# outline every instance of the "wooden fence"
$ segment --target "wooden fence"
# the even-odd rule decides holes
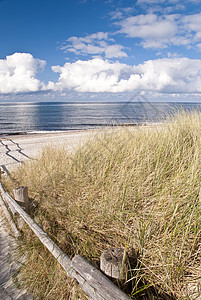
[[[52,241],[50,237],[43,230],[15,200],[7,193],[5,191],[1,183],[0,184],[0,189],[1,193],[0,198],[0,203],[10,224],[14,234],[17,238],[20,234],[7,207],[8,206],[12,214],[17,216],[23,219],[40,240],[41,242],[50,252],[60,264],[63,268],[69,277],[75,279],[78,284],[89,298],[89,299],[106,300],[125,300],[130,299],[127,294],[126,294],[121,290],[102,273],[81,256],[79,255],[75,256],[72,260],[66,255],[56,243]]]

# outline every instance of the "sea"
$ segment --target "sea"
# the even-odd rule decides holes
[[[201,112],[201,103],[181,103],[172,102],[168,103],[160,102],[153,102],[139,101],[137,102],[131,101],[125,102],[43,102],[0,103],[0,135],[23,134],[62,131],[73,131],[93,129],[97,128],[110,126],[133,125],[163,122],[167,115],[173,114],[178,110],[182,109],[190,111],[197,110]]]

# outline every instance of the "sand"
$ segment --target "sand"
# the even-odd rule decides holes
[[[70,151],[77,147],[79,143],[84,143],[90,135],[94,135],[97,131],[80,131],[78,132],[64,132],[44,133],[38,134],[16,135],[4,136],[0,137],[0,165],[2,170],[7,173],[13,170],[17,166],[24,162],[28,159],[35,159],[39,153],[45,146],[49,145],[60,146],[64,146]]]

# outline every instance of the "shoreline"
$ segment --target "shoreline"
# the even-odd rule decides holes
[[[74,134],[84,132],[88,132],[101,131],[107,129],[111,129],[119,127],[121,128],[125,127],[129,127],[136,128],[144,126],[148,127],[160,125],[163,124],[160,122],[143,122],[139,123],[128,123],[120,124],[106,125],[102,125],[92,128],[75,129],[63,130],[59,130],[39,131],[28,131],[4,133],[0,133],[0,140],[1,138],[12,137],[26,137],[44,135],[50,135],[69,134]]]
[[[19,166],[26,161],[30,159],[35,159],[44,147],[50,146],[54,146],[59,147],[65,146],[69,152],[76,148],[79,144],[84,143],[89,136],[94,134],[98,131],[93,130],[93,131],[86,130],[77,132],[79,131],[74,132],[70,131],[65,132],[43,133],[35,133],[20,135],[8,135],[0,136],[0,166],[3,171],[7,174],[14,170],[15,167]]]
[[[96,130],[94,129],[88,129],[84,130],[85,129],[81,130],[76,130],[58,131],[42,131],[28,132],[10,133],[0,134],[0,139],[9,138],[26,138],[37,137],[46,136],[48,137],[53,136],[68,135],[81,134],[79,133],[92,132]],[[96,131],[98,131],[97,128]]]
[[[108,130],[114,130],[120,128],[124,128],[129,129],[129,127],[133,129],[147,128],[148,129],[153,128],[161,124],[159,123],[151,123],[149,124],[140,124],[133,126],[123,125],[125,126],[108,126],[103,128],[95,129],[90,129],[62,131],[34,132],[23,134],[18,134],[0,135],[0,168],[2,168],[4,172],[8,174],[13,171],[15,167],[20,165],[29,159],[35,159],[37,157],[44,147],[50,146],[59,147],[66,147],[67,151],[71,152],[79,145],[85,143],[89,137],[94,137],[98,134]]]
[[[25,132],[27,131],[21,132],[16,132],[4,133],[0,134],[0,140],[1,138],[12,137],[28,137],[33,136],[46,135],[50,135],[67,134],[74,134],[82,132],[97,130],[98,129],[85,129],[81,130],[81,129],[76,130],[70,129],[72,130],[59,130],[41,131],[37,131]]]

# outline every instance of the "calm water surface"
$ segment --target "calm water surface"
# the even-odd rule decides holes
[[[197,109],[201,111],[201,103],[162,103],[134,102],[102,103],[98,102],[94,103],[90,102],[74,102],[69,103],[62,102],[40,103],[0,103],[0,134],[28,133],[46,131],[58,131],[75,130],[92,129],[97,127],[113,125],[155,122],[161,122],[166,114],[177,110],[182,107],[187,110],[192,110]]]

